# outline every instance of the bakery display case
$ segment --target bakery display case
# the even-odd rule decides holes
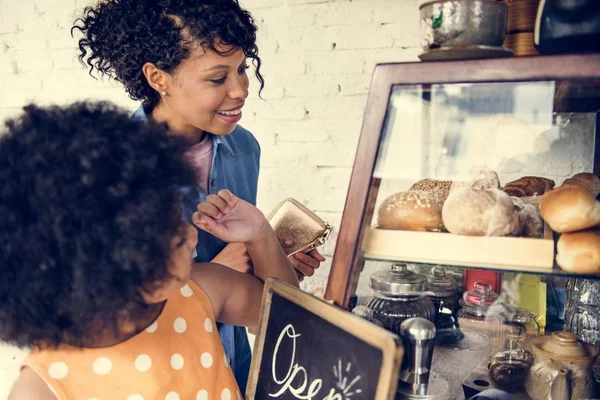
[[[481,383],[485,374],[488,387],[499,387],[498,382],[521,382],[512,390],[516,398],[546,398],[539,394],[525,393],[525,377],[532,381],[528,371],[552,332],[563,332],[557,337],[580,350],[600,343],[600,303],[580,302],[581,293],[574,291],[576,286],[600,296],[600,233],[600,202],[595,199],[600,192],[600,118],[600,55],[566,55],[420,63],[377,64],[373,77],[325,298],[350,311],[357,305],[368,307],[379,277],[409,270],[426,277],[431,289],[424,287],[402,295],[425,295],[435,299],[443,295],[444,303],[436,304],[436,315],[425,318],[436,324],[437,373],[448,382],[462,382],[465,395],[479,391],[464,373],[465,369]],[[472,353],[468,362],[456,359],[459,349]],[[496,382],[488,373],[491,359]],[[385,320],[385,326],[402,322]]]

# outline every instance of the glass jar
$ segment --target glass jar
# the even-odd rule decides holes
[[[406,264],[393,264],[389,270],[377,271],[370,276],[370,286],[373,293],[362,298],[359,305],[365,306],[371,310],[373,318],[383,323],[384,327],[400,336],[400,325],[406,318],[419,317],[435,322],[435,309],[433,304],[424,292],[427,290],[427,277],[408,270]]]
[[[445,268],[441,267],[436,267],[432,269],[431,274],[428,278],[428,295],[434,305],[436,312],[436,317],[435,324],[438,331],[442,329],[457,329],[456,318],[456,309],[457,299],[455,285],[455,281],[452,277],[448,276]]]
[[[373,314],[371,310],[368,308],[364,306],[356,306],[352,311],[353,314],[362,318],[380,327],[384,328],[383,324],[379,321],[374,318],[373,319]]]
[[[514,330],[507,335],[506,340],[509,342],[505,344],[506,350],[511,350],[514,348],[521,348],[529,351],[534,338],[538,336],[540,332],[540,328],[537,317],[534,313],[524,309],[516,308],[509,325],[516,326],[520,329]]]
[[[501,316],[492,314],[489,311],[490,306],[498,299],[498,295],[493,291],[490,283],[486,281],[476,281],[472,290],[463,292],[463,297],[458,301],[461,307],[457,314],[458,323],[461,329],[470,329],[484,334],[489,337],[492,349],[498,351],[504,348],[502,333],[503,318]]]

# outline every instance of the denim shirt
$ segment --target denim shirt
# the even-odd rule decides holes
[[[256,204],[257,185],[259,169],[260,149],[258,142],[250,132],[238,125],[231,134],[223,136],[213,135],[213,159],[209,179],[208,194],[215,194],[222,189],[228,189],[236,196],[254,205]],[[226,325],[218,323],[219,332],[229,362],[237,380],[241,393],[245,393],[251,358],[251,352],[245,328]],[[198,242],[195,253],[195,262],[209,262],[228,244],[202,230],[198,230]],[[182,208],[182,219],[189,221],[198,204],[206,199],[207,193],[198,185],[193,187],[181,188]],[[132,114],[132,118],[147,120],[145,110],[141,107]]]

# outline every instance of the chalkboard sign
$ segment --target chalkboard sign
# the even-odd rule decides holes
[[[397,336],[341,309],[331,305],[292,286],[269,278],[263,295],[260,325],[256,340],[246,396],[246,400],[288,399],[293,400],[390,400],[394,398],[402,355],[402,347]]]

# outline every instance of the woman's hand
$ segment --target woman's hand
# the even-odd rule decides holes
[[[230,243],[225,246],[221,252],[214,257],[211,261],[212,262],[221,264],[239,272],[246,273],[251,273],[253,266],[246,247],[243,243]]]
[[[319,268],[321,262],[325,261],[325,258],[315,249],[314,249],[307,253],[297,253],[288,257],[295,269],[299,281],[302,281],[305,277],[309,277],[314,275],[315,270]],[[293,246],[293,241],[287,239],[283,240],[280,240],[282,247],[285,249]]]
[[[209,195],[205,202],[199,204],[196,211],[192,216],[192,222],[199,228],[215,236],[224,241],[231,243],[243,243],[250,244],[259,242],[272,232],[267,220],[260,210],[245,201],[234,196],[229,190],[224,189],[219,191],[217,195]]]

